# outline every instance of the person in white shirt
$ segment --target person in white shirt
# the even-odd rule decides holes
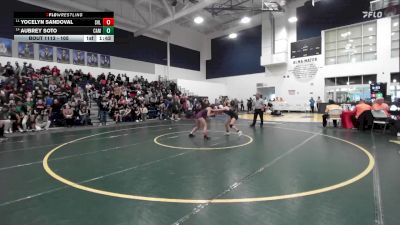
[[[146,121],[147,116],[148,112],[148,109],[147,108],[143,103],[140,108],[141,117],[143,121]]]
[[[260,122],[260,127],[264,126],[263,125],[263,115],[265,110],[266,104],[265,106],[265,102],[261,97],[261,96],[258,92],[256,95],[256,100],[254,102],[254,114],[253,123],[249,126],[253,127],[255,126],[257,119],[258,115],[260,116],[261,124]]]

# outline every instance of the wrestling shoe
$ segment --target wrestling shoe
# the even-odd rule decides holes
[[[195,135],[191,133],[189,135],[190,139],[191,138],[195,137]]]

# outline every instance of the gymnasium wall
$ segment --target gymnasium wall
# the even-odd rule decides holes
[[[215,82],[203,81],[197,81],[181,79],[177,79],[177,82],[178,86],[190,91],[199,96],[205,96],[209,97],[210,102],[214,104],[214,99],[218,99],[221,96],[226,96],[228,87],[227,85]]]
[[[325,78],[330,77],[349,76],[371,74],[377,74],[378,82],[385,82],[390,83],[390,73],[399,72],[399,58],[392,58],[390,49],[391,47],[391,19],[387,18],[377,19],[377,31],[378,35],[377,44],[377,60],[372,61],[352,63],[332,65],[325,65],[324,44],[322,46],[322,54],[316,57],[318,70],[316,76],[308,80],[302,80],[295,77],[293,73],[293,61],[289,59],[290,47],[290,43],[297,41],[297,26],[288,22],[288,18],[296,15],[297,7],[301,7],[305,1],[290,2],[285,15],[275,16],[275,51],[279,53],[286,54],[285,60],[281,63],[266,65],[264,73],[255,73],[243,74],[239,76],[231,76],[228,78],[209,79],[210,82],[218,82],[227,86],[227,96],[243,99],[247,98],[255,94],[257,90],[256,85],[260,83],[267,87],[275,87],[277,97],[282,97],[289,103],[295,104],[306,103],[310,97],[320,97],[325,100]],[[272,44],[272,38],[270,38],[270,29],[267,24],[268,20],[263,19],[262,26],[262,56],[266,55],[271,48]],[[324,31],[319,33],[322,38],[322,44],[324,42]],[[288,90],[295,90],[294,95],[290,94]]]
[[[298,22],[296,23],[297,27],[297,40],[301,40],[313,37],[319,36],[322,30],[348,25],[365,21],[363,17],[362,11],[369,11],[370,1],[372,0],[337,0],[331,1],[323,0],[315,3],[315,6],[312,6],[311,1],[307,1],[303,6],[297,8],[297,12]]]
[[[240,31],[236,39],[230,39],[225,35],[211,40],[211,59],[206,62],[206,75],[207,79],[222,77],[229,77],[243,74],[263,72],[265,69],[260,66],[261,48],[261,39],[262,37],[261,26],[258,26]]]

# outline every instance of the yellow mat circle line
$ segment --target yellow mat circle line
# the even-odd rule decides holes
[[[199,204],[206,203],[242,203],[257,202],[272,201],[296,198],[319,194],[335,190],[347,186],[360,180],[369,174],[373,170],[375,163],[374,157],[363,147],[352,142],[339,138],[328,135],[293,129],[280,127],[273,127],[276,128],[290,130],[312,134],[316,134],[341,141],[355,147],[365,154],[369,161],[368,166],[359,174],[352,178],[333,185],[321,188],[303,192],[281,195],[260,197],[248,198],[224,199],[214,199],[210,200],[204,199],[194,199],[172,198],[167,198],[133,195],[118,193],[96,189],[73,182],[60,176],[51,169],[48,164],[48,160],[53,153],[64,146],[74,142],[102,134],[115,132],[119,132],[120,130],[95,134],[64,143],[54,148],[47,153],[43,160],[43,168],[53,178],[69,186],[85,191],[107,196],[112,197],[136,200],[149,201],[153,202],[174,203]],[[144,126],[139,128],[145,128]]]
[[[169,148],[184,150],[204,150],[202,151],[218,150],[229,149],[241,147],[248,145],[253,142],[253,138],[248,135],[244,134],[241,135],[245,137],[246,137],[250,140],[248,142],[238,145],[233,146],[217,147],[201,147],[197,148],[193,147],[184,147],[168,145],[164,144],[159,142],[158,139],[165,136],[173,134],[185,133],[189,133],[191,131],[184,131],[180,132],[173,132],[160,135],[154,138],[153,140],[156,144],[164,147]],[[215,132],[223,132],[221,131],[212,131]]]

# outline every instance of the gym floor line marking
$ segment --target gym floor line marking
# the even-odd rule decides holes
[[[118,137],[126,136],[129,134],[125,134],[121,135],[117,135],[106,137],[109,139],[117,138]]]
[[[174,136],[170,137],[167,138],[171,139],[174,139],[180,137],[178,136]]]
[[[392,143],[399,144],[400,146],[400,141],[392,140],[388,141]]]
[[[137,143],[126,145],[108,148],[84,153],[67,155],[68,156],[59,157],[49,160],[50,161],[56,161],[61,160],[78,157],[88,155],[94,154],[102,152],[107,152],[109,151],[121,149],[129,147],[134,146],[145,143],[151,141],[149,140],[147,141],[145,141]],[[19,164],[0,168],[0,172],[6,170],[28,166],[42,163],[42,160],[38,161],[36,161],[32,162]],[[167,129],[162,129],[156,130],[157,132],[159,131],[168,130],[171,128],[165,128]],[[96,139],[89,139],[92,140],[98,140]]]
[[[164,144],[160,142],[159,141],[160,138],[173,134],[188,133],[191,131],[181,131],[179,132],[173,132],[160,135],[154,138],[154,143],[156,143],[156,144],[164,147],[169,148],[184,150],[202,150],[206,151],[215,150],[220,150],[237,148],[242,147],[248,145],[253,142],[253,138],[248,135],[244,134],[241,136],[249,139],[249,141],[247,142],[242,144],[230,146],[220,147],[184,147],[168,145]],[[225,131],[210,131],[212,132],[225,133]],[[215,140],[220,138],[216,138],[212,139],[211,137],[211,140]]]
[[[380,181],[379,168],[378,162],[377,160],[374,168],[372,172],[373,178],[373,188],[374,198],[375,218],[375,224],[378,225],[384,225],[384,218],[382,202],[382,198]],[[373,156],[376,157],[376,147],[375,138],[376,137],[372,136],[372,140],[373,144],[372,151]]]
[[[174,203],[199,204],[206,203],[241,203],[258,202],[282,200],[314,195],[335,190],[347,186],[360,180],[369,174],[373,169],[376,161],[369,151],[361,146],[347,140],[324,134],[287,128],[282,128],[284,129],[313,134],[315,134],[330,138],[346,143],[355,147],[367,156],[368,160],[368,165],[362,172],[352,178],[336,184],[322,188],[301,192],[281,195],[246,198],[224,199],[195,199],[173,198],[168,198],[145,196],[125,194],[96,189],[94,188],[82,185],[67,179],[59,175],[49,167],[48,162],[51,155],[55,152],[68,144],[102,134],[117,132],[119,131],[110,131],[91,135],[79,138],[75,140],[64,143],[54,148],[47,153],[43,160],[43,168],[53,178],[65,184],[81,190],[111,197],[121,198],[135,200],[149,201],[153,202]],[[145,127],[138,127],[136,128],[129,128],[132,129],[139,129]],[[276,128],[283,129],[279,127],[273,127]]]
[[[33,149],[40,149],[44,147],[58,146],[59,145],[64,143],[66,142],[61,142],[63,143],[59,143],[44,145],[40,145],[28,147],[19,148],[11,150],[1,151],[0,150],[0,154],[12,152],[27,151]],[[176,126],[175,124],[171,124],[169,125],[163,125],[145,126],[141,126],[141,128],[144,127],[149,127],[149,128],[161,126]],[[123,129],[117,130],[113,130],[116,132],[123,131],[131,129],[132,128],[125,128]],[[191,124],[179,124],[182,125],[193,125]],[[4,142],[6,143],[1,143],[3,144],[7,144],[11,142]],[[66,135],[69,136],[77,136],[75,135]],[[61,137],[65,137],[67,136],[63,136]],[[105,134],[109,132],[104,133]],[[94,140],[89,140],[92,141]],[[72,130],[71,132],[73,132]],[[101,134],[100,132],[99,134]],[[102,137],[101,139],[103,139]]]
[[[174,158],[190,153],[192,151],[189,151],[185,152],[174,155],[159,159],[147,162],[127,168],[122,170],[114,171],[114,172],[88,179],[78,182],[80,184],[88,183],[94,181],[98,180],[118,174],[128,171],[148,166],[156,163]],[[69,188],[72,188],[72,186],[66,185],[60,187],[51,189],[38,193],[30,195],[17,199],[6,202],[0,203],[0,207],[8,205],[22,201],[36,197],[55,192],[61,190]]]
[[[243,177],[231,185],[226,189],[209,200],[211,201],[215,199],[218,199],[224,196],[230,192],[234,190],[245,182],[252,178],[266,169],[270,167],[283,158],[289,155],[300,148],[302,146],[318,135],[319,134],[315,134],[293,147],[286,152],[280,155],[271,161],[265,164],[256,170],[249,174]],[[190,218],[198,213],[209,205],[209,203],[198,204],[195,208],[193,208],[191,212],[185,215],[172,224],[173,225],[178,225],[183,223],[190,219]]]
[[[94,154],[101,152],[105,152],[114,150],[121,149],[133,146],[144,143],[145,142],[140,142],[142,143],[137,143],[129,145],[120,146],[116,147],[108,148],[100,150],[83,153],[78,154],[74,154],[66,156],[55,158],[48,161],[56,161],[61,160],[78,157],[87,155]],[[14,166],[4,167],[0,168],[0,171],[7,170],[11,169],[16,168],[38,164],[42,163],[42,160],[38,161],[15,165]]]

